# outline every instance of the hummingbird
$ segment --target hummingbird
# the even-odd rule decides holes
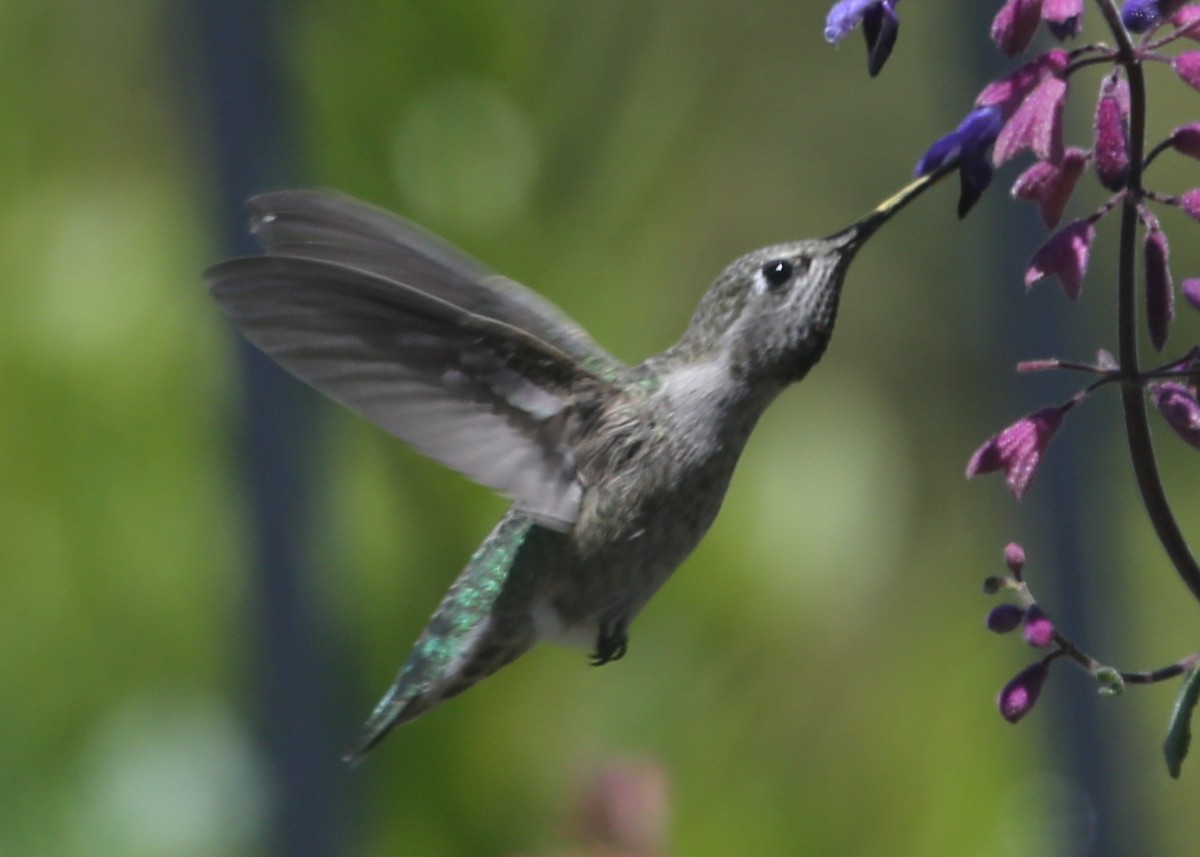
[[[832,335],[844,278],[854,256],[883,223],[946,173],[949,167],[917,179],[853,224],[824,238],[772,245],[744,255],[725,268],[703,297],[679,342],[632,367],[615,358],[547,299],[475,261],[431,234],[391,213],[337,193],[301,190],[264,193],[249,200],[250,227],[266,255],[222,261],[204,272],[211,295],[243,335],[292,374],[437,461],[512,499],[511,507],[466,563],[345,759],[355,764],[389,732],[507,665],[541,640],[583,645],[597,667],[625,656],[631,620],[696,546],[715,519],[743,447],[764,410],[788,386],[803,379],[824,353]]]

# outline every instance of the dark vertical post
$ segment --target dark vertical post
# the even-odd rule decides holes
[[[339,826],[338,743],[330,727],[332,699],[326,628],[312,582],[311,540],[317,436],[314,395],[245,342],[230,335],[238,350],[242,394],[237,449],[249,517],[252,561],[247,613],[252,623],[253,661],[246,672],[267,753],[273,795],[271,853],[293,857],[347,854]],[[196,125],[208,135],[210,164],[217,187],[219,230],[224,256],[259,252],[247,233],[243,202],[251,194],[295,181],[297,153],[286,120],[286,97],[271,28],[272,3],[267,0],[192,0],[184,53],[197,61],[202,97],[196,104],[203,113]]]

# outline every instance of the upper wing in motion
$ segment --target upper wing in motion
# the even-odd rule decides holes
[[[547,302],[520,286],[497,278],[397,218],[345,198],[292,191],[254,199],[255,229],[273,255],[224,261],[205,272],[213,296],[247,338],[298,377],[441,462],[515,499],[521,509],[546,526],[567,530],[577,517],[582,490],[565,430],[575,395],[598,392],[623,368]],[[262,207],[271,200],[280,203],[269,212]]]

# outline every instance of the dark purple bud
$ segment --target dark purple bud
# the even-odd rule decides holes
[[[1176,56],[1172,62],[1172,66],[1177,75],[1186,83],[1194,89],[1200,91],[1200,51],[1184,52]]]
[[[871,77],[877,76],[889,57],[897,39],[899,22],[893,7],[893,0],[889,0],[869,7],[863,17],[863,25],[868,51],[868,72]]]
[[[1042,4],[1041,15],[1051,33],[1060,41],[1077,36],[1082,26],[1083,4],[1082,0],[1043,0]]]
[[[1177,151],[1190,157],[1200,159],[1200,123],[1187,124],[1174,130],[1169,140],[1170,145]]]
[[[1012,197],[1037,202],[1042,220],[1048,228],[1054,228],[1058,223],[1087,161],[1087,153],[1080,149],[1070,148],[1064,154],[1061,164],[1056,165],[1046,161],[1038,161],[1021,175],[1013,184],[1011,191]]]
[[[1176,382],[1163,382],[1155,385],[1151,390],[1151,400],[1170,427],[1186,442],[1194,448],[1200,449],[1200,404],[1190,389],[1184,385]]]
[[[997,704],[1001,714],[1008,722],[1015,724],[1031,710],[1037,700],[1048,674],[1048,664],[1039,660],[1019,673],[1003,687],[997,699]]]
[[[986,626],[988,630],[998,634],[1009,633],[1019,627],[1025,614],[1025,610],[1017,605],[1009,604],[1000,604],[990,610],[986,619]]]
[[[1138,33],[1145,32],[1157,24],[1161,16],[1158,0],[1127,0],[1121,12],[1122,22],[1129,32]]]
[[[1072,300],[1077,300],[1081,292],[1083,276],[1086,272],[1090,248],[1095,236],[1094,226],[1088,220],[1076,220],[1059,230],[1034,253],[1025,274],[1025,286],[1031,287],[1045,277],[1053,275],[1058,276],[1068,297]]]
[[[1166,342],[1170,323],[1174,317],[1174,295],[1168,261],[1169,251],[1168,243],[1164,233],[1156,228],[1147,233],[1144,244],[1144,254],[1147,320],[1151,341],[1156,350],[1161,351]]]
[[[1057,164],[1061,162],[1064,153],[1062,123],[1063,107],[1068,87],[1067,80],[1054,74],[1044,78],[1020,104],[997,137],[993,153],[993,161],[999,166],[1026,149],[1032,150],[1038,158]]]
[[[995,140],[1003,123],[1001,110],[993,105],[973,109],[954,131],[934,142],[918,162],[915,172],[918,176],[929,174],[957,158],[959,163],[960,185],[960,196],[958,206],[958,217],[964,216],[979,198],[990,183],[993,171],[987,150]]]
[[[1042,0],[1007,0],[993,20],[990,31],[991,39],[1006,56],[1014,56],[1025,49],[1037,28],[1040,19]]]
[[[1054,49],[1025,64],[1013,72],[990,83],[980,93],[975,101],[977,107],[998,106],[1005,117],[1011,116],[1024,99],[1049,75],[1058,74],[1068,66],[1070,58],[1068,53],[1061,49]]]
[[[1121,12],[1122,22],[1131,33],[1143,33],[1159,25],[1163,19],[1174,14],[1183,4],[1184,0],[1127,0]]]
[[[1054,641],[1055,628],[1051,622],[1039,606],[1035,604],[1030,606],[1024,615],[1025,625],[1023,631],[1024,640],[1030,645],[1039,648],[1048,648]]]
[[[1183,281],[1181,285],[1181,290],[1186,300],[1195,308],[1200,310],[1200,279],[1194,278],[1188,278]]]
[[[968,463],[966,473],[967,478],[1002,470],[1005,474],[1007,485],[1016,498],[1020,498],[1031,483],[1048,444],[1060,427],[1064,413],[1062,408],[1052,407],[1041,410],[1023,418],[991,438],[975,451]]]
[[[1193,219],[1200,220],[1200,187],[1186,192],[1180,198],[1180,206],[1185,213]]]
[[[1011,542],[1004,548],[1004,560],[1006,565],[1014,575],[1020,577],[1026,561],[1026,555],[1022,546],[1016,542]]]
[[[1128,113],[1128,86],[1124,79],[1116,76],[1107,76],[1103,82],[1094,120],[1094,161],[1097,175],[1102,185],[1110,190],[1116,191],[1124,186],[1129,168]]]

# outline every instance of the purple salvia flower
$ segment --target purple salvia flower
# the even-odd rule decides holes
[[[1185,213],[1190,217],[1196,220],[1200,220],[1200,188],[1186,191],[1180,198],[1180,206]]]
[[[1077,36],[1081,30],[1083,10],[1083,0],[1043,0],[1041,13],[1042,17],[1051,33],[1060,41]]]
[[[1168,424],[1176,433],[1182,439],[1194,448],[1200,449],[1200,404],[1191,390],[1183,384],[1172,382],[1163,382],[1155,385],[1151,390],[1151,398],[1155,406]]]
[[[1026,48],[1036,30],[1041,17],[1042,0],[1006,0],[992,22],[990,33],[992,40],[1005,56],[1014,56]]]
[[[1061,161],[1064,151],[1063,145],[1062,114],[1068,86],[1066,79],[1057,75],[1051,74],[1044,77],[1015,110],[996,140],[993,155],[994,162],[998,166],[1025,150],[1030,149],[1041,159],[1057,164]]]
[[[995,106],[983,106],[971,111],[956,130],[935,141],[921,158],[915,170],[917,176],[929,174],[957,158],[959,163],[960,185],[960,195],[958,205],[958,216],[963,217],[978,200],[991,181],[993,170],[987,151],[995,140],[1003,123],[1001,110]]]
[[[1090,248],[1095,236],[1095,228],[1087,219],[1074,221],[1058,231],[1034,253],[1025,274],[1025,286],[1029,288],[1047,276],[1058,275],[1068,299],[1077,300],[1081,292],[1083,277],[1086,271]]]
[[[1004,560],[1006,565],[1013,574],[1019,578],[1022,573],[1026,560],[1026,555],[1022,546],[1016,542],[1011,542],[1004,548]]]
[[[998,106],[1005,117],[1010,117],[1024,99],[1032,92],[1045,77],[1062,72],[1068,66],[1070,58],[1068,53],[1061,49],[1054,49],[1025,64],[1014,71],[988,84],[977,97],[975,102],[977,107]]]
[[[873,77],[877,75],[890,55],[898,34],[899,21],[894,8],[897,0],[839,0],[831,9],[827,17],[824,36],[828,42],[837,44],[862,22],[868,50],[868,72]]]
[[[1195,308],[1200,310],[1200,279],[1194,278],[1188,278],[1183,281],[1181,285],[1181,291],[1188,302]]]
[[[1177,75],[1186,83],[1194,89],[1200,91],[1200,51],[1193,51],[1180,54],[1172,60],[1172,66]]]
[[[1200,158],[1200,123],[1194,123],[1174,129],[1169,139],[1169,144],[1177,151],[1192,158]]]
[[[1170,321],[1174,318],[1174,296],[1168,261],[1169,247],[1164,233],[1158,229],[1152,229],[1147,233],[1144,244],[1144,255],[1147,320],[1151,341],[1156,350],[1161,351],[1167,339]]]
[[[1094,162],[1098,178],[1103,186],[1115,192],[1124,186],[1129,168],[1128,113],[1128,86],[1123,78],[1112,74],[1103,81],[1095,115],[1094,133],[1095,137],[1094,152]]]
[[[1043,661],[1038,661],[1023,670],[1005,685],[998,695],[997,704],[1001,715],[1009,722],[1015,724],[1029,712],[1037,701],[1048,673],[1048,665]]]
[[[1054,642],[1055,628],[1038,604],[1033,604],[1025,611],[1023,635],[1025,640],[1029,645],[1039,648],[1047,648]]]
[[[1061,164],[1056,165],[1046,161],[1038,161],[1017,178],[1010,191],[1014,198],[1033,201],[1038,204],[1040,214],[1047,228],[1054,228],[1058,223],[1087,161],[1087,153],[1080,149],[1070,148],[1064,154]]]
[[[1048,444],[1060,426],[1065,412],[1061,407],[1049,407],[1028,415],[991,438],[975,451],[968,463],[966,473],[968,478],[1001,470],[1005,472],[1007,485],[1016,498],[1020,498],[1031,483]]]
[[[988,630],[998,634],[1010,633],[1020,626],[1025,614],[1025,610],[1017,605],[1009,604],[1002,604],[994,607],[988,613],[985,624]]]

